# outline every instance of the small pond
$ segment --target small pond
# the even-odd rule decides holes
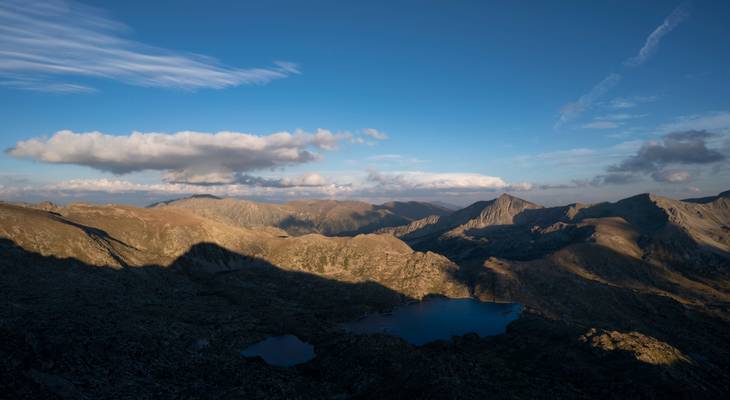
[[[307,362],[314,358],[315,354],[313,345],[302,341],[293,335],[278,336],[270,337],[247,348],[240,353],[243,357],[253,357],[260,356],[266,363],[276,366],[287,367]]]
[[[449,340],[454,336],[459,336],[468,333],[475,333],[481,336],[488,336],[503,333],[510,322],[518,318],[522,310],[522,305],[514,303],[497,303],[483,302],[473,299],[459,299],[431,298],[423,301],[409,304],[398,307],[390,313],[380,314],[374,314],[357,321],[345,324],[344,329],[357,334],[384,333],[400,337],[413,345],[419,345],[438,340]]]

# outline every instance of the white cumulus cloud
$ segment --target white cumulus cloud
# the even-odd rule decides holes
[[[317,150],[334,150],[340,141],[349,138],[349,134],[320,129],[313,133],[300,132],[280,132],[262,136],[245,133],[224,131],[215,133],[184,131],[171,134],[134,132],[130,135],[118,136],[97,132],[78,133],[66,130],[57,132],[49,138],[35,138],[17,142],[14,147],[6,150],[9,155],[47,163],[80,165],[118,174],[147,170],[166,171],[165,180],[197,184],[231,183],[236,180],[236,173],[307,163],[322,158]]]

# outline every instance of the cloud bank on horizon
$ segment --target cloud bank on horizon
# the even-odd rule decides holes
[[[532,186],[525,183],[509,184],[501,178],[474,173],[435,173],[420,171],[382,172],[371,170],[361,182],[336,183],[318,173],[308,173],[300,176],[271,178],[249,175],[251,171],[273,170],[321,160],[322,156],[317,150],[335,151],[341,142],[360,143],[357,139],[363,136],[385,141],[389,136],[373,128],[365,128],[359,136],[348,132],[336,133],[323,129],[310,133],[299,131],[258,135],[236,132],[207,133],[186,131],[169,134],[134,132],[126,136],[117,136],[96,132],[78,133],[70,131],[60,131],[48,138],[35,138],[17,142],[14,147],[6,149],[6,153],[14,157],[52,164],[69,164],[88,167],[117,175],[121,175],[142,171],[161,171],[164,184],[137,184],[121,179],[71,180],[41,188],[45,190],[84,191],[182,193],[199,193],[208,192],[232,195],[252,194],[258,188],[265,188],[270,192],[279,188],[284,193],[308,196],[317,195],[425,195],[440,191],[462,191],[529,190]]]
[[[315,150],[336,151],[340,142],[358,143],[352,133],[335,133],[321,129],[314,133],[297,132],[281,132],[263,136],[234,132],[205,133],[197,132],[180,132],[172,134],[135,132],[127,136],[114,136],[98,132],[80,133],[61,131],[48,138],[37,138],[18,142],[15,147],[5,150],[10,156],[54,164],[73,164],[121,175],[144,170],[162,171],[162,184],[143,184],[121,179],[74,179],[40,187],[0,188],[0,193],[15,195],[58,191],[67,195],[94,192],[120,193],[193,194],[209,193],[226,196],[264,196],[286,198],[306,197],[375,198],[399,197],[403,198],[426,197],[442,194],[454,196],[484,193],[571,189],[590,186],[617,185],[637,182],[647,175],[657,182],[673,184],[689,183],[700,175],[703,168],[724,166],[730,157],[730,136],[701,130],[667,133],[659,139],[616,147],[624,157],[619,162],[608,166],[605,173],[588,180],[575,179],[568,183],[508,182],[500,177],[468,172],[380,171],[372,169],[343,181],[312,172],[294,176],[266,177],[252,175],[248,172],[278,169],[293,165],[315,162],[323,156]],[[601,155],[591,149],[576,149],[533,158],[569,163],[576,158],[595,159]],[[681,118],[677,123],[685,127],[689,121],[695,121],[695,126],[712,125],[724,116],[713,114],[705,118]],[[362,134],[369,136],[367,129]]]

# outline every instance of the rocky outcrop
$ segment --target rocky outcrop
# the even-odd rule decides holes
[[[656,365],[671,365],[684,362],[690,362],[690,359],[676,348],[655,338],[647,336],[638,332],[630,332],[626,333],[615,331],[598,330],[592,327],[589,331],[579,337],[579,340],[593,348],[606,352],[619,351],[627,352],[631,354],[638,360],[645,363]]]

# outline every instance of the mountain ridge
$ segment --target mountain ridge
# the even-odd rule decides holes
[[[247,200],[226,198],[188,197],[154,204],[149,207],[168,207],[183,208],[208,218],[242,227],[252,227],[264,225],[276,226],[293,235],[299,235],[309,233],[320,233],[328,235],[343,235],[350,236],[360,233],[370,233],[384,227],[400,225],[430,215],[447,215],[450,211],[438,206],[422,202],[391,202],[380,205],[375,205],[358,201],[315,200],[297,200],[282,204],[263,203]]]
[[[720,196],[711,201],[694,204],[643,193],[616,202],[545,207],[508,195],[475,204],[444,216],[433,215],[375,234],[331,237],[305,231],[294,237],[280,227],[262,224],[246,227],[215,214],[209,217],[195,209],[163,205],[151,208],[76,203],[63,206],[47,203],[34,205],[0,204],[0,285],[10,307],[0,308],[0,331],[7,340],[0,343],[0,385],[8,393],[33,393],[17,397],[44,398],[59,390],[92,398],[117,398],[155,388],[155,397],[175,398],[237,393],[245,397],[361,397],[406,398],[423,392],[422,381],[434,382],[453,398],[475,398],[497,393],[547,398],[635,397],[667,396],[725,398],[730,380],[730,260],[730,199]],[[523,304],[524,312],[503,334],[486,338],[468,335],[418,347],[384,334],[357,336],[342,330],[340,323],[432,295]],[[292,333],[316,346],[317,357],[303,366],[284,370],[238,356],[241,349],[266,337]],[[313,216],[333,218],[367,204],[306,201],[296,206]],[[266,222],[257,204],[233,201],[235,205]],[[186,202],[230,205],[227,199],[194,198]],[[185,371],[169,374],[181,365]],[[133,371],[118,377],[118,370]]]
[[[403,242],[393,237],[378,235],[359,235],[352,237],[328,237],[317,234],[289,237],[282,230],[272,227],[242,228],[208,219],[181,209],[163,207],[154,209],[125,206],[97,206],[76,204],[51,212],[20,206],[0,205],[0,238],[8,238],[25,249],[46,256],[52,255],[62,258],[75,258],[88,264],[118,268],[139,267],[146,265],[169,265],[195,244],[210,243],[240,254],[263,259],[288,270],[304,271],[325,276],[337,276],[339,280],[350,281],[373,280],[396,286],[398,290],[416,298],[435,293],[460,296],[468,296],[466,287],[446,278],[457,267],[444,257],[436,254],[415,252]],[[214,266],[210,267],[229,269],[236,266]],[[411,266],[405,269],[392,266]]]

